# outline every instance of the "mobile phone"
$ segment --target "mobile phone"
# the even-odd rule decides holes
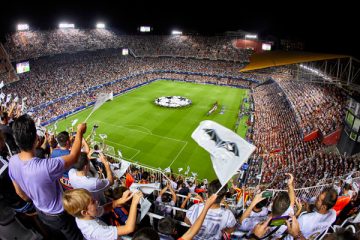
[[[272,218],[270,222],[269,221],[269,226],[277,226],[286,225],[286,220],[289,219],[289,216],[282,216],[278,217]]]
[[[262,197],[265,198],[271,198],[273,196],[273,192],[268,191],[264,191],[262,194]]]

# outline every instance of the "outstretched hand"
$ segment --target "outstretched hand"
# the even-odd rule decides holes
[[[294,176],[290,173],[286,173],[285,176],[286,174],[289,178],[288,183],[288,185],[293,185],[294,180]]]

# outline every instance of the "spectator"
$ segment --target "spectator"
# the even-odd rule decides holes
[[[34,121],[28,115],[23,115],[15,121],[13,127],[14,137],[19,147],[21,152],[10,159],[9,168],[9,175],[12,180],[17,193],[23,200],[28,201],[32,200],[37,210],[40,219],[47,225],[53,229],[59,230],[64,234],[67,239],[82,239],[82,236],[78,228],[76,227],[74,219],[64,212],[61,202],[62,192],[60,184],[58,180],[66,169],[70,168],[76,161],[80,153],[81,143],[82,137],[86,130],[86,124],[79,124],[77,130],[77,136],[73,147],[69,155],[64,156],[57,158],[41,159],[34,157],[37,136],[36,135],[36,129]]]
[[[159,195],[156,199],[155,203],[156,207],[156,210],[159,214],[167,216],[171,215],[172,209],[175,205],[177,200],[177,197],[175,192],[171,186],[171,183],[168,181],[166,186],[160,191]],[[171,192],[171,195],[165,192],[168,190]]]
[[[121,198],[100,207],[98,206],[98,202],[93,198],[89,191],[82,189],[72,189],[74,190],[69,190],[64,193],[63,200],[64,207],[67,212],[76,218],[77,225],[87,240],[111,240],[116,239],[120,236],[132,233],[135,229],[137,206],[142,196],[141,191],[131,195],[130,191],[126,191]],[[98,218],[106,212],[110,212],[114,207],[118,207],[127,202],[131,198],[133,197],[128,219],[125,226],[108,226]]]
[[[332,188],[326,188],[319,194],[316,200],[315,205],[316,211],[315,211],[301,215],[298,219],[299,224],[300,228],[300,233],[305,239],[318,237],[321,234],[335,222],[336,218],[336,212],[332,209],[336,202],[338,196],[336,190]]]
[[[215,202],[210,208],[202,225],[199,233],[194,236],[194,239],[221,239],[223,231],[225,233],[230,234],[234,231],[236,222],[235,218],[233,214],[230,210],[220,208],[220,203],[224,197],[227,191],[227,187],[225,186],[220,190]],[[187,211],[186,215],[185,222],[190,225],[194,224],[204,206],[203,202],[202,204],[195,204]],[[221,184],[219,180],[214,180],[209,184],[208,191],[208,196],[210,197],[214,194],[221,188]]]
[[[103,154],[100,154],[100,161],[104,164],[107,174],[107,179],[101,179],[94,177],[88,177],[88,173],[90,169],[90,162],[88,158],[86,153],[81,153],[77,162],[74,166],[75,168],[70,169],[69,173],[69,177],[70,183],[73,188],[83,188],[87,190],[92,194],[94,198],[102,204],[106,203],[104,192],[112,185],[113,185],[114,181],[110,167],[108,162]]]

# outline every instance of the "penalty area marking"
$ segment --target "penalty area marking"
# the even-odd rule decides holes
[[[133,148],[126,145],[114,142],[106,139],[105,142],[106,145],[106,142],[109,142],[116,145],[121,146],[126,148],[135,150],[136,152],[134,155],[127,159],[129,160],[133,160],[135,157],[136,156],[141,152],[139,149]],[[98,139],[99,139],[99,137],[95,137]]]
[[[145,132],[135,129],[127,127],[124,126],[130,126],[128,125],[123,126],[121,125],[117,125],[109,123],[102,121],[97,121],[105,124],[120,128],[123,128],[138,132],[149,135],[155,136],[161,138],[167,139],[183,143],[184,144],[172,161],[170,164],[171,167],[173,163],[174,163],[183,151],[187,145],[188,143],[189,142],[185,141],[168,137],[163,136],[147,132]],[[132,148],[135,150],[138,150],[139,152],[133,156],[132,156],[131,160],[132,159],[141,151],[137,149]],[[114,144],[121,145],[121,144],[113,142]],[[131,125],[134,126],[140,127],[141,126],[135,125]],[[112,142],[108,140],[107,140],[105,141]],[[148,128],[147,130],[148,130],[151,132]]]

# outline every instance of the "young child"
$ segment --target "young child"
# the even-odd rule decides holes
[[[95,240],[100,239],[104,240],[108,239],[111,240],[116,239],[120,236],[132,233],[135,229],[137,206],[142,196],[142,192],[137,192],[132,195],[130,191],[125,191],[122,197],[102,206],[98,206],[97,200],[94,200],[90,192],[84,189],[73,189],[65,192],[63,196],[63,205],[65,210],[76,218],[76,223],[86,240]],[[99,219],[98,218],[105,212],[110,212],[113,208],[121,206],[132,198],[132,201],[127,222],[124,226],[109,226]]]

